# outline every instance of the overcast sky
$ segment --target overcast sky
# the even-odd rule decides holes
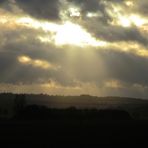
[[[67,95],[74,95],[87,94],[101,96],[126,96],[133,97],[148,98],[148,0],[0,0],[0,92],[29,93],[41,93]]]

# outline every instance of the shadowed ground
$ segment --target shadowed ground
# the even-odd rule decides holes
[[[41,148],[45,147],[52,148],[64,147],[71,148],[88,147],[92,148],[97,147],[103,147],[107,146],[109,147],[113,146],[122,147],[128,146],[133,147],[137,146],[141,147],[147,144],[148,130],[148,120],[141,119],[136,119],[130,114],[126,110],[112,109],[103,109],[99,110],[95,109],[78,109],[74,107],[65,108],[61,109],[57,108],[49,108],[45,106],[37,105],[25,105],[24,96],[22,97],[16,98],[14,106],[14,114],[13,118],[3,119],[1,117],[0,124],[0,147],[8,147],[31,148],[35,147],[36,148],[40,147]],[[142,102],[140,109],[144,109],[144,113],[147,113],[146,106],[147,108],[147,104]],[[139,112],[138,108],[136,108],[138,111]],[[139,100],[135,100],[139,102]]]
[[[124,121],[110,121],[88,120],[74,120],[55,120],[45,121],[41,120],[23,121],[4,121],[0,123],[0,144],[4,147],[12,146],[19,147],[57,147],[71,147],[69,148],[78,147],[88,147],[109,146],[125,146],[130,145],[134,146],[139,145],[139,146],[143,145],[147,143],[148,127],[148,121],[136,121],[132,120]]]

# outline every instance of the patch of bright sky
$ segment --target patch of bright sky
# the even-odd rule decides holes
[[[78,8],[70,7],[72,8],[68,8],[70,9],[68,10],[70,14],[70,17],[80,17],[81,15],[80,10]]]
[[[148,58],[148,50],[143,46],[135,42],[130,41],[128,42],[123,41],[121,42],[115,43],[117,42],[113,43],[109,43],[108,46],[109,47],[113,48],[112,49],[121,51],[127,53],[132,53],[134,55],[139,56],[144,58]]]
[[[52,32],[54,33],[54,37],[55,43],[57,46],[66,45],[86,46],[103,46],[107,43],[105,41],[101,41],[97,40],[93,37],[92,37],[90,33],[87,32],[84,28],[79,25],[68,21],[63,23],[64,24],[58,24],[46,22],[41,22],[33,19],[29,17],[24,17],[17,20],[17,22],[18,24],[37,29],[41,29],[45,31],[46,32]],[[42,42],[48,41],[48,38],[41,36],[42,37],[38,37]],[[50,42],[50,39],[49,40]]]
[[[132,1],[127,1],[129,0],[125,1],[125,4],[130,7],[133,7],[134,6],[134,2]]]
[[[91,12],[89,12],[85,15],[89,18],[96,17],[98,17],[100,13],[99,12],[95,13]]]
[[[110,9],[107,10],[109,14],[113,19],[114,20],[110,23],[113,25],[118,25],[124,27],[130,27],[134,25],[137,27],[140,27],[148,23],[148,19],[146,17],[140,16],[141,15],[135,13],[131,13],[127,11],[125,11],[125,7],[124,7],[120,5],[111,4],[111,5]],[[133,1],[125,1],[126,5],[130,6],[134,5]]]
[[[77,24],[73,23],[69,21],[64,22],[61,24],[53,23],[45,21],[39,21],[28,16],[26,17],[21,17],[13,18],[15,17],[5,16],[7,17],[0,18],[0,23],[3,23],[7,25],[9,24],[10,20],[8,20],[8,17],[10,17],[12,21],[18,25],[35,29],[41,29],[45,32],[45,36],[37,36],[38,39],[42,42],[49,42],[55,44],[56,44],[56,46],[70,45],[82,47],[88,46],[95,47],[101,47],[106,48],[113,47],[125,52],[129,52],[144,57],[148,57],[148,53],[146,49],[142,47],[137,43],[133,43],[129,45],[129,44],[124,42],[120,43],[108,43],[110,42],[100,40],[95,38],[81,26]],[[121,25],[125,27],[129,27],[133,22],[137,26],[141,27],[148,21],[146,20],[141,18],[140,16],[136,15],[132,15],[125,17],[125,21],[123,16],[119,13],[118,12],[115,17],[119,16],[118,20],[121,24]],[[49,37],[50,33],[54,33],[50,36],[53,38]],[[117,13],[119,9],[117,7]]]
[[[94,38],[80,26],[76,24],[74,24],[70,22],[67,22],[61,26],[58,31],[55,37],[56,44],[58,45],[62,45],[69,44],[81,46],[103,46],[107,43],[104,41],[98,41]]]
[[[140,27],[147,23],[148,23],[148,20],[139,16],[135,14],[134,14],[127,16],[123,16],[119,14],[118,17],[117,24],[118,24],[124,27],[132,27],[130,26],[134,25],[138,27]]]
[[[31,66],[43,69],[56,69],[57,67],[44,60],[38,59],[33,59],[28,56],[24,55],[18,57],[18,61],[22,64],[27,65],[31,65]]]

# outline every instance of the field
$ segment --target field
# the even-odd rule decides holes
[[[148,125],[148,121],[109,121],[103,122],[95,120],[94,121],[74,120],[60,120],[40,121],[10,121],[9,122],[3,121],[0,124],[0,145],[3,147],[13,147],[11,146],[24,148],[33,147],[65,147],[74,148],[83,147],[116,146],[137,146],[137,145],[141,146],[147,143]]]
[[[55,148],[61,147],[68,148],[84,148],[88,147],[92,148],[97,147],[126,147],[128,146],[133,147],[137,146],[142,147],[147,144],[148,130],[148,101],[146,100],[130,98],[110,97],[104,97],[80,96],[70,97],[38,95],[23,95],[5,94],[1,94],[0,97],[1,106],[0,107],[1,111],[0,128],[0,147],[5,148],[5,147],[32,148],[44,148],[42,147]]]

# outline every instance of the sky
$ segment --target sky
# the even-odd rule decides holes
[[[87,94],[97,96],[126,96],[133,97],[148,98],[148,14],[148,0],[0,0],[0,92],[25,93],[41,93],[53,95],[74,95]]]

